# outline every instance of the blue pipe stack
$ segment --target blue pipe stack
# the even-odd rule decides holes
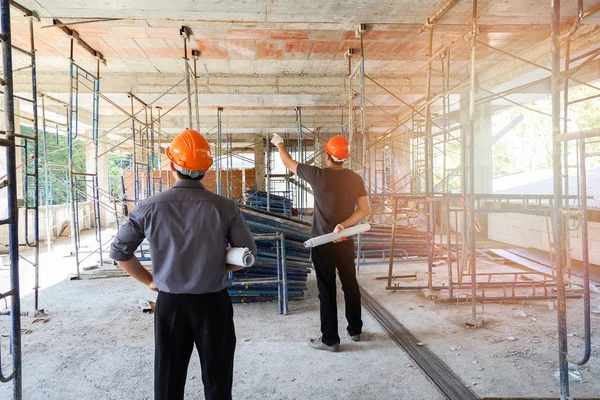
[[[285,243],[288,290],[289,300],[297,300],[303,297],[304,292],[307,288],[306,283],[312,264],[310,260],[310,251],[304,247],[303,242],[310,238],[310,224],[290,219],[279,214],[241,205],[241,210],[253,234],[273,234],[280,232],[285,233]],[[257,240],[258,253],[256,261],[253,267],[233,272],[233,280],[229,292],[234,303],[266,302],[277,300],[278,290],[276,283],[271,284],[251,285],[251,279],[277,279],[277,244],[272,240]],[[236,284],[236,281],[247,284]]]
[[[292,217],[292,200],[278,195],[270,194],[269,199],[269,208],[272,213],[281,214],[287,217]],[[249,190],[246,193],[246,205],[258,209],[267,210],[267,193],[263,191]]]

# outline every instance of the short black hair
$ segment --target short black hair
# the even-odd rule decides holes
[[[200,181],[204,178],[205,174],[203,174],[195,178],[193,178],[187,175],[181,173],[180,171],[176,170],[174,171],[176,172],[178,177],[183,180],[187,180]]]
[[[340,161],[338,161],[334,160],[332,156],[328,153],[326,153],[329,158],[331,162],[338,166],[342,166],[344,162],[344,160]]]

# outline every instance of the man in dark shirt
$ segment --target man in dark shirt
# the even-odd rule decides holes
[[[333,232],[338,232],[354,225],[370,214],[370,206],[362,178],[353,171],[343,168],[343,162],[350,157],[347,140],[338,134],[325,144],[327,168],[321,168],[299,163],[291,158],[284,145],[282,138],[274,133],[272,142],[278,149],[284,165],[291,171],[311,185],[314,196],[314,212],[312,230],[312,236],[318,236]],[[353,341],[359,341],[362,331],[361,300],[354,262],[354,241],[343,238],[343,240],[314,247],[311,254],[316,273],[319,292],[322,336],[310,340],[310,344],[313,348],[330,351],[338,351],[340,339],[338,331],[336,292],[336,268],[338,272],[345,298],[347,326],[347,331]]]
[[[227,243],[234,247],[247,247],[256,256],[257,249],[250,231],[238,207],[233,201],[207,191],[200,182],[212,162],[208,141],[196,131],[186,130],[175,138],[166,152],[176,183],[172,188],[142,201],[131,211],[128,221],[120,229],[111,247],[110,256],[130,275],[158,293],[155,318],[155,400],[183,400],[188,364],[195,344],[199,354],[205,395],[205,399],[220,400],[231,399],[234,354],[236,341],[233,320],[233,310],[227,289],[231,285],[227,270],[241,269],[225,264]],[[145,238],[149,240],[152,263],[152,274],[145,269],[133,254]]]

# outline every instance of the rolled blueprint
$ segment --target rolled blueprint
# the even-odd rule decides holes
[[[339,239],[343,237],[347,237],[359,234],[370,230],[371,228],[370,224],[366,223],[347,228],[343,230],[338,233],[331,233],[315,237],[308,240],[304,242],[304,247],[309,248],[319,246]]]
[[[248,248],[241,248],[235,247],[237,248],[228,248],[226,252],[226,264],[230,264],[238,266],[242,266],[246,268],[250,267],[254,264],[255,260],[255,256],[252,254]]]

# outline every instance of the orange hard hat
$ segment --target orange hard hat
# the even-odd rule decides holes
[[[344,137],[340,135],[336,135],[327,142],[325,142],[325,148],[328,154],[336,161],[342,161],[348,159],[350,156],[348,141]]]
[[[205,171],[209,169],[213,162],[210,152],[210,147],[206,139],[196,130],[186,129],[175,137],[170,145],[166,150],[167,157],[175,164],[184,169],[194,171]]]

